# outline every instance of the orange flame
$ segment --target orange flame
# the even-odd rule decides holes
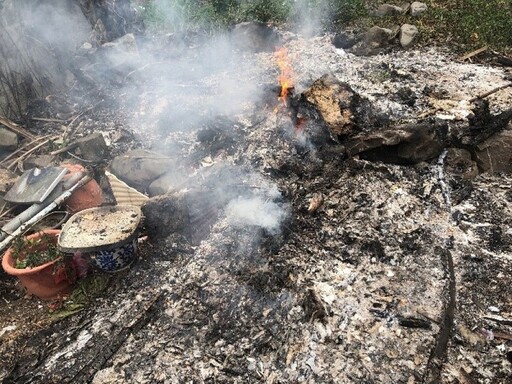
[[[286,107],[287,98],[289,91],[289,89],[294,87],[292,76],[293,78],[293,73],[290,61],[288,55],[287,49],[283,47],[284,48],[277,49],[274,54],[276,58],[278,66],[280,70],[280,74],[278,76],[278,83],[281,87],[281,91],[279,99]]]

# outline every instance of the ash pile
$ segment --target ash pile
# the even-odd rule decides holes
[[[398,49],[375,56],[357,56],[335,47],[330,36],[306,37],[256,24],[243,24],[226,36],[210,38],[167,36],[140,42],[128,35],[129,55],[107,55],[108,47],[88,49],[82,75],[110,102],[99,105],[84,99],[81,135],[100,130],[110,148],[109,171],[151,198],[142,206],[148,240],[141,244],[138,261],[114,279],[111,289],[85,310],[32,336],[22,356],[12,352],[16,342],[4,347],[11,359],[0,373],[5,382],[183,382],[291,382],[410,382],[507,382],[511,374],[512,306],[509,289],[512,278],[510,222],[512,218],[510,131],[512,91],[508,69],[457,62],[446,52],[431,50],[406,51]]]

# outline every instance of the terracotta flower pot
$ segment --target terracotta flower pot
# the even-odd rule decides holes
[[[57,263],[60,259],[55,260],[36,267],[20,269],[15,268],[15,261],[12,253],[14,249],[10,248],[3,254],[2,265],[4,271],[10,275],[17,276],[22,284],[26,289],[29,294],[32,294],[44,300],[52,300],[64,295],[70,291],[73,280],[68,277],[64,268],[55,268]],[[38,239],[45,234],[52,236],[56,245],[60,230],[45,230],[26,237],[27,240]]]
[[[83,186],[75,191],[65,202],[65,206],[70,213],[75,213],[83,210],[89,208],[100,206],[104,201],[101,189],[97,182],[95,180],[91,180]],[[85,171],[84,167],[78,164],[64,164],[63,166],[67,168],[70,172],[63,178],[66,179],[76,173]]]

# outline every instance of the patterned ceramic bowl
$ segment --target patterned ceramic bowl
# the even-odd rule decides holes
[[[91,259],[93,264],[100,269],[106,272],[117,272],[126,268],[129,267],[134,260],[137,250],[137,237],[130,242],[111,250],[103,250],[97,251],[91,254]]]
[[[136,206],[118,205],[116,206],[107,206],[87,209],[74,214],[63,227],[59,239],[59,247],[63,252],[70,253],[80,252],[91,255],[91,264],[104,271],[116,272],[128,267],[134,260],[137,249],[137,243],[138,227],[140,223],[142,214],[141,209]]]

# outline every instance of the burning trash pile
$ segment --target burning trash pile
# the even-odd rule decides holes
[[[10,277],[2,276],[2,294],[7,306],[0,310],[0,350],[5,358],[0,368],[0,378],[6,382],[181,382],[185,377],[198,382],[505,382],[511,374],[512,305],[508,288],[512,282],[510,221],[512,88],[507,68],[458,62],[436,50],[403,51],[398,49],[371,56],[355,55],[334,45],[332,36],[305,37],[258,23],[242,23],[225,36],[183,38],[173,35],[143,40],[129,34],[99,47],[81,46],[78,71],[86,82],[62,96],[32,106],[29,112],[35,124],[23,127],[3,117],[0,123],[23,140],[3,157],[2,186],[2,247],[19,254],[20,236],[52,211],[63,210],[58,237],[52,231],[43,244],[69,262],[57,279],[69,278],[86,297],[85,276],[108,274],[107,287],[72,315],[41,330],[20,325],[42,309],[23,312],[30,304]],[[76,100],[74,113],[62,129],[54,100]],[[75,297],[69,286],[56,294]],[[34,136],[37,127],[48,136]]]

